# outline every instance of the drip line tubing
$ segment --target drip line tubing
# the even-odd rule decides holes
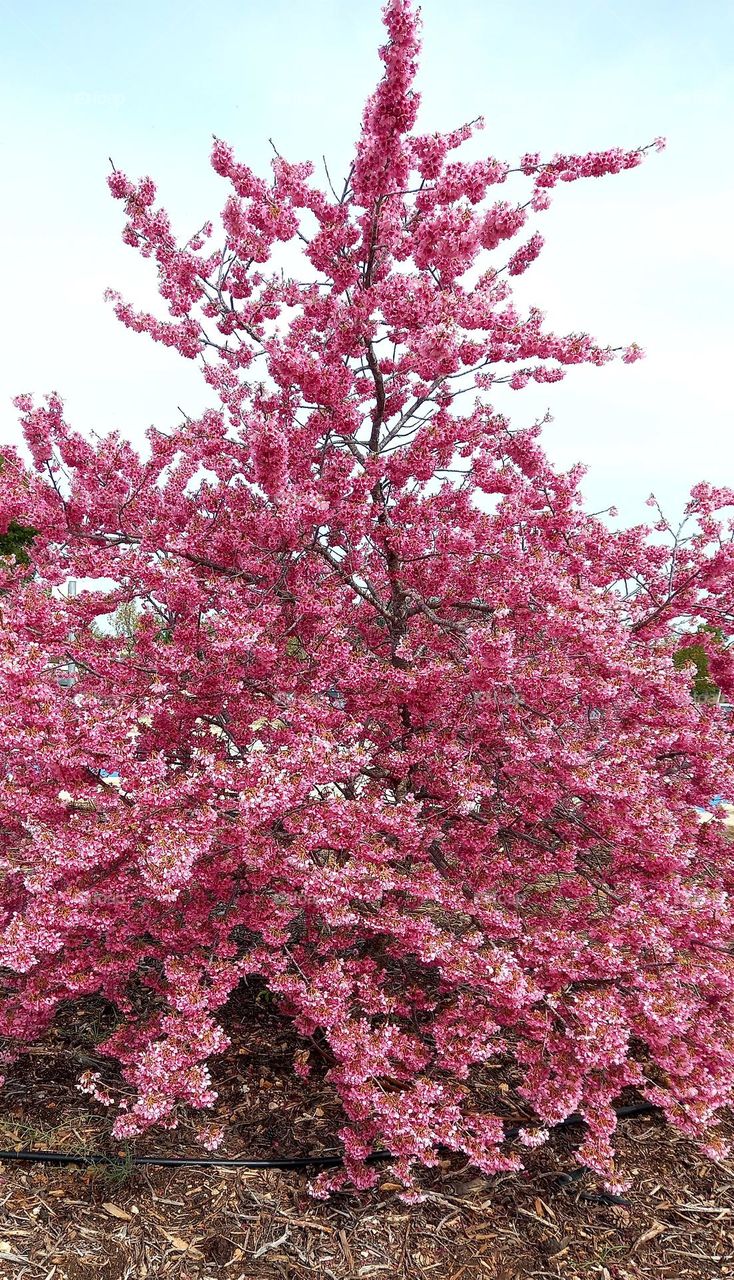
[[[216,1157],[196,1157],[132,1156],[128,1158],[103,1154],[86,1154],[49,1150],[0,1150],[0,1162],[39,1163],[64,1166],[70,1165],[120,1167],[196,1167],[259,1170],[296,1170],[308,1168],[330,1169],[343,1167],[344,1157],[340,1155],[318,1155],[264,1159]],[[655,1112],[659,1109],[648,1101],[615,1108],[616,1117],[621,1119]],[[582,1114],[574,1113],[554,1127],[554,1131],[561,1131],[585,1124]],[[377,1150],[366,1157],[366,1164],[381,1163],[395,1158],[388,1150]],[[518,1137],[522,1126],[512,1126],[505,1130],[505,1140],[510,1141]]]

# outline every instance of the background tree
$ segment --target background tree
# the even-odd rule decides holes
[[[693,668],[692,694],[697,700],[716,701],[720,694],[720,689],[711,678],[708,650],[712,641],[719,648],[723,648],[724,638],[720,628],[704,628],[692,637],[683,637],[680,646],[673,655],[674,666],[678,670]],[[689,642],[685,643],[686,638]]]
[[[104,625],[96,622],[92,624],[92,631],[95,636],[100,637],[110,630],[117,637],[124,641],[123,653],[130,657],[134,651],[136,633],[139,627],[141,608],[135,600],[130,600],[119,603],[111,617],[104,620]]]
[[[29,563],[28,547],[32,542],[35,532],[34,528],[24,526],[12,520],[4,533],[0,535],[0,556],[7,557],[13,557],[18,563],[25,564]]]
[[[730,953],[733,852],[716,820],[701,826],[694,808],[734,788],[733,749],[715,708],[695,705],[673,661],[673,623],[686,616],[724,627],[732,604],[731,492],[698,486],[688,508],[693,530],[666,549],[644,527],[614,535],[580,505],[580,468],[559,474],[541,451],[540,425],[516,429],[493,403],[497,386],[558,381],[570,365],[639,358],[638,346],[603,347],[585,333],[553,334],[536,307],[521,315],[510,288],[543,247],[531,221],[549,205],[555,185],[636,167],[647,149],[466,162],[455,155],[479,124],[429,136],[416,131],[417,19],[407,0],[388,0],[383,78],[367,103],[352,166],[341,188],[322,191],[309,165],[274,157],[272,181],[259,178],[217,139],[211,161],[228,186],[219,248],[210,225],[179,243],[150,181],[112,172],[109,187],[126,209],[125,241],[155,263],[166,319],[112,298],[121,321],[199,362],[215,404],[197,420],[150,432],[145,457],[118,435],[94,445],[69,428],[59,397],[18,399],[32,464],[8,453],[0,519],[32,523],[35,578],[20,592],[9,572],[0,643],[0,726],[8,770],[0,786],[2,1030],[10,1056],[42,1034],[62,1002],[96,991],[115,1003],[123,1021],[103,1046],[136,1091],[115,1100],[119,1138],[214,1102],[206,1061],[228,1046],[219,1012],[245,975],[258,974],[302,1034],[320,1031],[334,1061],[328,1078],[342,1100],[347,1168],[319,1185],[375,1179],[364,1158],[375,1143],[391,1148],[400,1178],[447,1146],[488,1172],[517,1167],[518,1156],[504,1147],[500,1083],[509,1066],[532,1115],[522,1141],[544,1142],[548,1127],[578,1108],[589,1123],[577,1157],[617,1186],[611,1143],[619,1091],[633,1085],[717,1155],[716,1120],[734,1081],[734,959]],[[134,599],[141,605],[132,655],[126,635],[91,630],[96,618]],[[115,589],[62,600],[50,590],[71,576],[113,581]],[[48,673],[62,659],[76,666],[74,693],[58,688]],[[298,271],[280,270],[281,245],[303,254]]]
[[[11,557],[19,564],[25,565],[29,564],[28,548],[31,544],[36,531],[31,527],[18,522],[14,519],[10,519],[4,531],[0,533],[0,557]],[[3,459],[0,455],[0,484],[4,465]]]

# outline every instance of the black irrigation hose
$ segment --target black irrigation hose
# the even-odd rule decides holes
[[[57,1151],[0,1150],[0,1163],[10,1162],[41,1163],[57,1165],[81,1165],[87,1167],[100,1165],[125,1168],[146,1166],[165,1167],[198,1167],[237,1168],[255,1170],[295,1170],[313,1167],[324,1169],[343,1167],[344,1159],[341,1155],[295,1157],[265,1160],[238,1158],[195,1157],[171,1158],[159,1156],[132,1156],[128,1158],[98,1154],[88,1155]],[[618,1119],[650,1113],[659,1109],[646,1101],[616,1108]],[[575,1113],[554,1127],[557,1132],[584,1124],[583,1116]],[[366,1163],[377,1163],[395,1158],[389,1151],[379,1150],[367,1156]],[[516,1125],[505,1130],[505,1140],[517,1139],[521,1127]],[[614,1198],[614,1203],[620,1203],[619,1198]]]
[[[594,1193],[579,1192],[578,1199],[587,1203],[624,1206],[629,1206],[630,1200],[609,1192],[602,1191]],[[570,1172],[563,1172],[558,1174],[555,1179],[556,1184],[561,1188],[572,1189],[574,1185],[587,1171],[583,1165]]]

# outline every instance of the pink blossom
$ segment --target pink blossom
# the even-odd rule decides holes
[[[471,1089],[511,1061],[528,1115],[519,1147],[544,1143],[551,1126],[579,1110],[587,1123],[578,1157],[614,1187],[614,1100],[636,1088],[718,1159],[717,1119],[733,1099],[734,973],[731,950],[734,847],[710,800],[734,793],[734,740],[718,707],[695,703],[673,656],[694,636],[723,695],[734,700],[734,653],[727,644],[734,579],[734,490],[697,484],[681,531],[655,504],[649,524],[614,532],[582,506],[582,467],[559,472],[544,453],[541,422],[513,426],[500,402],[507,390],[557,381],[573,366],[639,359],[639,346],[552,332],[541,309],[513,300],[514,279],[538,257],[541,235],[510,245],[558,184],[634,169],[651,148],[503,160],[456,155],[478,126],[416,134],[418,21],[410,0],[387,0],[381,80],[365,107],[352,168],[335,195],[317,181],[318,168],[275,156],[267,179],[254,173],[225,141],[214,140],[210,163],[223,180],[222,216],[181,243],[150,178],[108,177],[124,215],[123,240],[154,267],[161,305],[148,312],[110,291],[117,318],[200,368],[208,408],[150,430],[144,452],[117,433],[100,442],[72,431],[59,396],[17,398],[28,453],[2,446],[0,533],[29,533],[24,552],[0,555],[0,946],[4,1062],[44,1035],[60,1007],[94,993],[113,1003],[121,1020],[100,1049],[123,1071],[124,1097],[85,1072],[78,1085],[112,1110],[113,1134],[124,1139],[216,1104],[210,1062],[229,1048],[222,1011],[245,978],[257,976],[301,1036],[321,1035],[331,1051],[328,1081],[341,1102],[345,1168],[316,1180],[315,1193],[376,1182],[370,1151],[387,1146],[409,1199],[417,1170],[453,1150],[487,1174],[519,1168],[522,1152],[507,1146],[503,1121]],[[221,1139],[213,1121],[199,1135],[210,1146]],[[280,245],[300,264],[281,274]],[[70,597],[69,578],[93,584]]]

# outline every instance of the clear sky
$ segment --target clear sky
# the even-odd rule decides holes
[[[520,425],[552,409],[545,445],[558,465],[589,464],[585,491],[593,510],[615,502],[626,522],[645,515],[644,499],[654,489],[672,514],[681,509],[688,487],[700,478],[734,485],[734,416],[732,405],[734,262],[731,139],[734,122],[734,3],[718,0],[423,0],[422,128],[446,128],[483,113],[479,149],[510,161],[525,152],[635,146],[665,134],[669,149],[626,175],[559,186],[551,210],[538,220],[547,243],[541,258],[519,282],[519,300],[541,306],[556,331],[584,330],[615,345],[637,340],[649,353],[638,365],[574,369],[559,385],[502,392],[496,403]],[[120,242],[121,210],[106,191],[109,156],[132,176],[151,174],[177,228],[188,235],[222,207],[226,187],[207,165],[211,134],[222,136],[256,169],[267,172],[270,136],[289,159],[327,157],[333,177],[346,170],[363,102],[378,76],[379,0],[240,0],[214,5],[175,0],[0,0],[0,158],[4,185],[0,211],[4,296],[0,314],[0,442],[17,438],[12,396],[22,391],[62,393],[70,421],[82,430],[118,428],[136,440],[152,421],[163,427],[204,407],[207,391],[192,365],[118,325],[101,294],[110,285],[143,306],[153,302],[152,270]]]

